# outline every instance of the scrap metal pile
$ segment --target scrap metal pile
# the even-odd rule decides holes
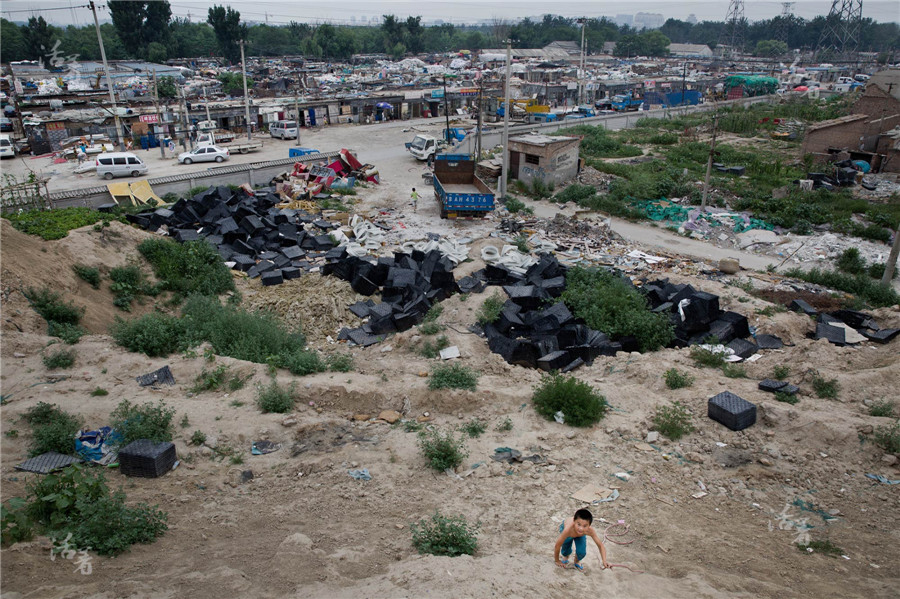
[[[353,188],[358,180],[379,184],[379,173],[373,165],[363,164],[348,150],[341,149],[339,158],[327,166],[311,165],[301,162],[295,163],[293,170],[273,178],[271,184],[283,201],[282,208],[298,208],[296,202],[309,201],[315,199],[324,199],[329,197],[328,190],[348,190]]]

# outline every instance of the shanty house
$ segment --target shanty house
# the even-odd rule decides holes
[[[512,178],[517,179],[530,186],[536,178],[546,184],[552,183],[557,184],[567,182],[575,177],[579,168],[579,154],[580,138],[572,137],[549,136],[540,134],[526,134],[509,138],[509,172]]]

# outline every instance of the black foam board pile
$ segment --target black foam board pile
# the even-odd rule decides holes
[[[352,288],[362,295],[372,295],[380,291],[381,303],[368,300],[351,305],[348,309],[361,318],[369,318],[363,326],[355,329],[343,329],[338,336],[340,340],[350,340],[359,345],[367,346],[379,342],[388,333],[406,330],[421,322],[432,305],[448,297],[459,290],[452,271],[455,266],[451,260],[436,250],[427,252],[415,251],[411,254],[397,253],[391,256],[377,258],[348,256],[343,248],[336,248],[325,254],[328,260],[322,269],[322,274],[335,276],[349,282]]]
[[[496,321],[483,327],[489,348],[500,355],[509,363],[528,367],[567,372],[585,364],[591,364],[598,355],[614,355],[623,349],[623,343],[611,341],[605,334],[590,328],[581,320],[576,318],[562,302],[550,303],[546,301],[560,297],[565,287],[565,270],[553,255],[545,255],[524,274],[513,272],[503,266],[490,265],[467,278],[467,283],[475,289],[484,284],[500,285],[508,297]]]
[[[641,287],[653,311],[668,313],[674,326],[675,338],[669,346],[682,347],[703,343],[713,335],[721,343],[732,349],[739,357],[748,358],[764,345],[745,340],[752,336],[747,318],[739,313],[720,310],[718,296],[697,290],[687,284],[672,284],[667,279],[648,282]],[[780,344],[780,340],[773,336],[766,336],[764,340],[767,346]]]
[[[314,263],[322,260],[324,253],[334,248],[335,244],[328,232],[338,226],[314,214],[302,210],[280,209],[275,205],[282,200],[269,189],[257,190],[251,194],[242,189],[233,190],[225,186],[209,188],[188,199],[180,199],[170,207],[126,216],[129,221],[147,230],[156,231],[165,225],[170,236],[177,241],[184,242],[202,239],[214,246],[224,261],[233,263],[232,268],[247,273],[250,278],[259,277],[264,285],[276,285],[286,280],[297,278],[304,272],[316,268]]]
[[[849,343],[846,338],[846,329],[840,326],[834,326],[839,323],[846,325],[855,330],[868,340],[881,344],[889,343],[900,334],[900,329],[881,329],[871,315],[856,311],[843,309],[826,314],[818,314],[815,332],[810,335],[816,339],[826,339],[833,344],[843,346]]]

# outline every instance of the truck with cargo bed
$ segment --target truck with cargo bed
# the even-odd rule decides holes
[[[445,154],[435,156],[433,182],[436,198],[440,206],[440,215],[442,219],[449,218],[483,217],[495,209],[494,193],[475,173],[476,163],[469,154]]]
[[[231,154],[235,153],[246,154],[250,152],[258,150],[262,148],[262,142],[238,141],[233,141],[233,136],[230,141],[222,142],[217,141],[220,136],[215,136],[209,133],[201,133],[197,135],[196,147],[216,146],[224,149],[228,149]]]

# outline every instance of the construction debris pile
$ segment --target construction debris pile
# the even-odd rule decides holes
[[[809,304],[803,300],[795,299],[790,306],[792,310],[805,313],[810,316],[816,317],[816,330],[807,336],[814,339],[827,339],[830,343],[840,346],[851,345],[863,342],[867,340],[882,344],[888,343],[900,334],[900,329],[881,329],[871,315],[853,310],[843,309],[828,313],[819,313]]]
[[[341,149],[339,158],[327,166],[312,165],[302,162],[295,163],[292,171],[287,172],[272,179],[271,184],[283,201],[278,207],[295,209],[302,208],[308,209],[308,205],[298,204],[298,202],[308,202],[314,199],[324,199],[328,197],[327,190],[352,190],[358,180],[379,184],[379,174],[374,165],[362,164],[349,150]]]

